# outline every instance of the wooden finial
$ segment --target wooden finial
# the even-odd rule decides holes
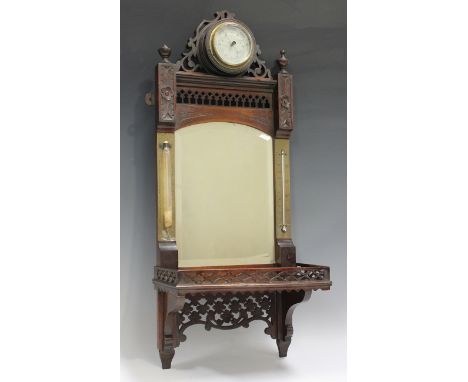
[[[160,55],[163,60],[163,62],[167,63],[171,62],[167,59],[170,57],[171,53],[171,49],[165,44],[160,48],[159,47],[158,51]]]
[[[280,56],[281,55],[279,59],[277,59],[277,62],[280,68],[282,73],[287,73],[287,72],[286,68],[288,64],[288,60],[285,55],[286,52],[283,48],[280,52]]]

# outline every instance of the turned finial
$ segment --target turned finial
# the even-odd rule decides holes
[[[279,59],[277,59],[277,62],[280,68],[282,73],[287,73],[287,72],[286,68],[288,64],[288,60],[285,55],[286,52],[283,48],[280,52],[280,56],[281,55]]]
[[[165,44],[164,43],[162,47],[158,49],[159,54],[165,63],[169,63],[169,61],[168,59],[171,54],[171,49]]]

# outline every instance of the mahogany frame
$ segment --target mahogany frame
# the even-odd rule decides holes
[[[289,138],[294,126],[292,76],[287,70],[288,61],[283,50],[278,61],[279,71],[273,80],[270,70],[260,58],[260,51],[257,46],[256,58],[247,72],[243,77],[228,77],[207,73],[196,57],[197,41],[203,37],[203,32],[213,23],[223,18],[235,18],[232,13],[225,11],[216,12],[214,20],[203,20],[188,43],[188,49],[176,64],[169,61],[171,51],[166,45],[159,49],[162,60],[156,67],[155,93],[146,95],[146,103],[155,107],[156,117],[158,216],[158,242],[156,263],[153,282],[157,291],[157,344],[163,368],[170,368],[176,347],[186,338],[183,333],[190,325],[203,324],[207,330],[214,328],[225,330],[248,326],[252,320],[262,320],[267,324],[266,333],[276,340],[280,357],[286,357],[293,333],[292,314],[297,303],[308,300],[313,290],[329,290],[331,285],[330,267],[296,263],[296,251],[291,236],[289,181]],[[175,131],[190,125],[212,121],[221,122],[234,122],[254,127],[274,138],[275,184],[275,264],[263,265],[182,268],[178,267],[178,253],[176,240],[175,223],[166,232],[162,232],[162,211],[160,207],[161,193],[159,182],[162,142],[173,145]],[[286,189],[280,189],[278,173],[279,159],[282,154],[286,157]],[[279,194],[287,196],[282,201],[285,212],[279,210]],[[173,165],[175,147],[170,156]],[[175,220],[175,199],[172,214]]]

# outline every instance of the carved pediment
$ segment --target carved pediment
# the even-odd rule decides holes
[[[235,14],[225,10],[214,13],[214,19],[208,20],[203,20],[195,30],[193,36],[189,38],[186,45],[186,49],[182,54],[182,58],[177,63],[177,67],[178,71],[189,72],[196,73],[194,72],[213,73],[201,63],[198,54],[198,48],[205,31],[218,21],[226,19],[235,19]],[[251,77],[259,79],[272,79],[271,71],[266,65],[265,61],[260,58],[261,52],[259,45],[256,44],[254,58],[249,68],[242,76],[247,77]]]

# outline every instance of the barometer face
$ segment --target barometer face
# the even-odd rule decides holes
[[[213,31],[212,44],[213,52],[220,61],[226,65],[235,67],[246,63],[251,57],[253,49],[253,42],[247,30],[237,23],[227,22],[221,24]]]
[[[233,75],[245,72],[251,64],[255,55],[256,47],[255,41],[252,32],[243,24],[237,21],[231,20],[227,21],[223,21],[219,23],[207,32],[204,51],[202,55],[206,55],[210,66],[214,66],[214,69],[219,72]]]

